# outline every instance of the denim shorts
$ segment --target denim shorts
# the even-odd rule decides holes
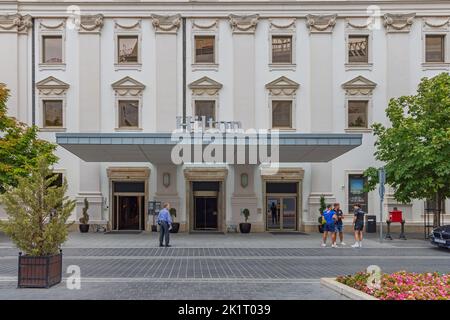
[[[340,224],[336,224],[335,226],[336,232],[341,232],[339,233],[343,232],[343,225],[342,223]]]
[[[327,232],[336,232],[335,228],[335,224],[333,223],[331,224],[325,224],[324,227],[324,231]]]

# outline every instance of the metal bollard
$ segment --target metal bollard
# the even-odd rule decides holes
[[[399,239],[406,240],[406,237],[404,233],[404,228],[405,220],[402,220],[401,225],[401,232],[399,238]]]
[[[386,221],[387,225],[387,232],[385,238],[385,239],[392,240],[393,240],[390,234],[390,229],[391,221],[389,220]]]

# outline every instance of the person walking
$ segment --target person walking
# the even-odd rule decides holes
[[[344,241],[343,240],[344,236],[343,235],[343,218],[344,220],[343,212],[340,208],[340,204],[338,203],[334,203],[334,209],[336,216],[336,237],[337,239],[337,234],[339,235],[340,243],[340,245],[344,246],[346,245]]]
[[[355,244],[352,245],[353,248],[361,248],[362,246],[363,235],[364,223],[364,217],[366,213],[361,209],[361,205],[359,204],[354,204],[354,219],[353,217],[354,228]]]
[[[335,211],[333,210],[331,205],[327,205],[326,211],[325,209],[322,214],[326,222],[323,226],[324,227],[322,247],[326,247],[326,242],[328,237],[328,233],[330,233],[332,246],[333,248],[337,247],[335,243],[336,239],[335,227],[336,217]]]
[[[171,216],[169,211],[170,209],[170,204],[168,203],[164,203],[163,208],[164,209],[160,210],[157,218],[158,225],[160,225],[160,229],[159,246],[163,248],[163,240],[165,240],[165,247],[170,247],[171,245],[169,244],[170,238],[169,232],[172,228],[172,221]]]

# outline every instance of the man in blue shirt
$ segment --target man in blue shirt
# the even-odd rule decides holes
[[[336,214],[331,205],[327,205],[327,209],[323,211],[322,216],[326,223],[322,226],[324,227],[323,240],[322,247],[326,247],[326,243],[328,235],[328,233],[331,233],[332,247],[336,247],[335,241],[336,241],[335,223],[337,218],[336,219]]]
[[[170,238],[169,233],[172,227],[172,221],[171,216],[169,211],[170,209],[170,205],[169,203],[165,203],[162,210],[160,210],[157,219],[158,224],[160,225],[160,229],[159,246],[163,248],[163,239],[165,239],[165,245],[166,247],[170,247],[169,242]]]

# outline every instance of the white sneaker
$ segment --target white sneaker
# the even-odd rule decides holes
[[[340,245],[345,246],[347,244],[344,242],[340,242]]]
[[[330,246],[333,248],[337,248],[337,247],[336,243],[334,243]]]
[[[322,247],[326,247],[326,243],[322,243],[321,245]]]
[[[361,249],[362,247],[362,243],[360,241],[359,246]]]
[[[351,246],[352,248],[356,248],[360,247],[358,243],[357,242]]]

